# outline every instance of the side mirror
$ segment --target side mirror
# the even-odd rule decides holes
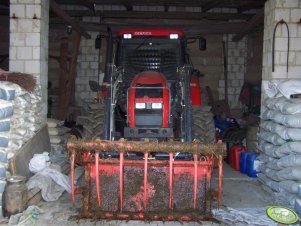
[[[96,39],[95,40],[95,49],[100,49],[101,47],[102,40],[101,35],[97,35]]]
[[[206,50],[206,39],[202,37],[200,37],[199,40],[199,49],[202,51]]]

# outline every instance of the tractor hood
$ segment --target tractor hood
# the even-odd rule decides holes
[[[131,84],[131,87],[134,87],[143,85],[160,84],[163,86],[161,87],[166,87],[167,85],[167,81],[165,77],[162,73],[154,71],[145,71],[136,75]]]

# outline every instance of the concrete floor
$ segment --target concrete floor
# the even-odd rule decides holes
[[[269,194],[262,189],[259,183],[256,179],[250,178],[232,169],[226,164],[224,164],[223,181],[223,193],[222,208],[230,207],[235,208],[244,208],[265,207],[273,204],[273,200]],[[70,216],[76,215],[78,209],[80,205],[80,197],[78,197],[77,206],[73,206],[71,203],[71,198],[70,194],[65,193],[57,202],[40,202],[38,206],[45,212],[40,215],[35,225],[44,226],[52,226],[62,225],[66,226],[77,225],[93,225],[98,226],[102,225],[113,226],[121,226],[125,225],[134,226],[142,225],[153,226],[175,226],[179,225],[188,226],[195,226],[201,224],[193,222],[191,223],[167,222],[159,222],[121,221],[94,221],[88,220],[72,221],[68,220]],[[228,225],[230,224],[223,223],[203,222],[202,225]],[[215,177],[212,182],[213,186],[216,186],[217,182]],[[212,208],[215,208],[216,203],[215,201]],[[246,225],[244,224],[236,224],[239,225]]]

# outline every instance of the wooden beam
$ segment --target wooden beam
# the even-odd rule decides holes
[[[76,31],[85,37],[85,38],[90,39],[91,37],[82,26],[81,26],[75,21],[63,10],[60,7],[54,0],[50,0],[50,9],[59,17],[65,21],[65,23],[70,24],[73,28]]]
[[[205,12],[211,9],[212,8],[214,8],[218,6],[225,1],[217,0],[212,0],[208,1],[205,5],[204,3],[201,7],[202,9],[202,12]]]
[[[129,11],[133,11],[133,7],[131,3],[129,1],[125,0],[123,2],[122,0],[122,5],[124,5],[128,12]]]
[[[248,14],[226,13],[200,13],[188,12],[190,13],[184,12],[168,12],[158,11],[154,12],[150,11],[131,11],[133,12],[125,11],[101,11],[96,12],[96,16],[99,16],[103,18],[114,18],[137,19],[168,19],[181,20],[185,19],[190,20],[199,20],[203,19],[214,20],[233,20],[237,19],[242,20],[248,20],[252,18],[255,14]],[[91,16],[90,11],[86,10],[71,10],[65,12],[74,17]]]
[[[232,38],[232,41],[238,41],[242,38],[247,34],[250,32],[257,26],[261,23],[263,22],[264,16],[264,9],[260,9],[253,18],[248,21],[241,31]]]
[[[237,8],[238,13],[243,13],[245,11],[250,10],[256,8],[263,7],[266,0],[253,0],[255,1],[245,3],[241,5]]]
[[[246,23],[232,23],[220,22],[218,23],[205,23],[197,25],[182,25],[184,24],[179,25],[173,24],[175,25],[164,25],[160,24],[161,29],[162,28],[167,28],[180,29],[184,31],[187,35],[202,34],[215,34],[232,33],[236,34],[237,33],[242,29],[245,24]],[[128,28],[134,28],[132,27],[139,28],[156,28],[159,26],[156,24],[151,24],[147,25],[143,24],[131,24],[127,23],[126,25],[124,24],[117,24],[113,25],[103,24],[102,25],[95,23],[82,23],[82,24],[87,30],[91,31],[102,32],[106,33],[108,25],[113,30],[111,31],[115,32],[121,29]]]
[[[135,5],[139,5],[139,6],[143,5],[148,6],[162,6],[166,4],[170,6],[201,6],[202,0],[184,0],[186,1],[180,0],[160,0],[160,2],[151,0],[127,0],[130,4]],[[123,5],[122,1],[125,1],[123,0],[86,0],[87,3],[94,3],[98,5]],[[60,4],[67,4],[65,5],[74,4],[72,5],[77,4],[76,1],[72,0],[58,0],[56,1]],[[224,0],[228,2],[234,1],[232,0]]]

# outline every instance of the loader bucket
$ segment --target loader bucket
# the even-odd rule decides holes
[[[83,197],[83,204],[80,217],[84,218],[103,219],[142,220],[187,221],[200,221],[209,219],[211,215],[211,202],[213,193],[210,186],[213,168],[216,162],[219,167],[219,176],[218,205],[220,205],[221,200],[222,182],[222,159],[224,152],[224,144],[207,145],[196,143],[166,142],[162,143],[133,141],[104,141],[100,140],[96,141],[73,140],[68,142],[68,150],[71,157],[72,199],[74,203],[74,164],[78,163],[83,165],[85,169],[85,184],[82,189]],[[174,153],[180,150],[193,153],[193,161],[174,161]],[[150,159],[150,153],[155,152],[164,151],[169,150],[169,160],[158,160]],[[119,158],[111,159],[103,159],[99,157],[101,152],[105,150],[114,150],[119,152]],[[144,159],[140,160],[134,160],[126,159],[126,155],[127,151],[144,152]]]

